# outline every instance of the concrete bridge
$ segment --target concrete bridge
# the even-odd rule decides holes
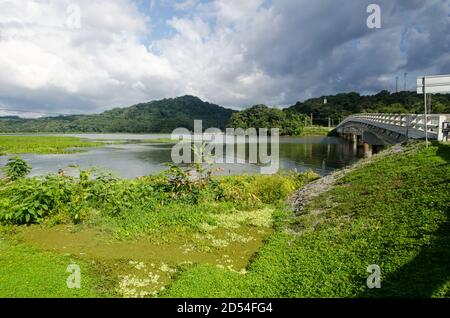
[[[362,145],[366,143],[373,145],[379,145],[394,144],[403,142],[409,139],[425,140],[425,127],[427,126],[428,136],[428,140],[436,140],[443,141],[448,139],[450,128],[450,114],[433,114],[427,115],[427,125],[425,123],[425,116],[422,114],[391,114],[368,113],[349,116],[338,125],[335,130],[341,137]]]

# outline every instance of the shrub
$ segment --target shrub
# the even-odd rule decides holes
[[[147,220],[164,220],[165,225],[170,223],[166,218],[180,219],[183,215],[189,215],[190,222],[186,226],[192,228],[201,223],[199,216],[218,212],[218,205],[225,211],[240,209],[249,210],[261,208],[265,204],[274,205],[286,199],[290,193],[310,180],[312,176],[296,173],[288,173],[269,176],[236,176],[211,178],[209,174],[199,178],[193,178],[180,168],[171,167],[167,173],[157,176],[152,176],[131,180],[119,179],[92,169],[88,170],[81,170],[78,178],[61,175],[50,175],[45,177],[21,178],[0,185],[0,223],[13,224],[23,224],[40,223],[46,218],[50,218],[52,223],[59,223],[110,220],[113,224],[118,220],[129,220],[129,223],[140,223],[138,219]],[[186,209],[186,213],[178,213]],[[144,224],[138,226],[144,229]],[[167,214],[164,218],[161,213]]]
[[[8,180],[13,181],[17,180],[18,179],[23,178],[31,172],[31,166],[24,160],[20,157],[18,156],[14,156],[16,157],[9,158],[7,163],[5,167],[3,167],[3,170]]]

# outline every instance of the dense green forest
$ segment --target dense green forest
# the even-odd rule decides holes
[[[311,125],[311,113],[313,119],[312,123],[315,125],[322,125],[327,126],[329,123],[336,124],[346,117],[356,113],[422,113],[424,106],[423,95],[419,95],[414,92],[409,92],[405,91],[391,94],[387,91],[382,91],[375,95],[371,95],[363,96],[357,93],[346,93],[309,99],[303,102],[298,102],[292,106],[281,110],[273,108],[269,108],[264,105],[257,105],[243,111],[233,114],[230,122],[230,126],[235,127],[246,128],[253,127],[257,128],[262,127],[282,127],[280,133],[286,135],[301,135],[303,125]],[[431,105],[431,112],[436,113],[450,113],[450,94],[445,95],[439,94],[432,96]]]
[[[231,118],[230,122],[230,126],[234,128],[242,128],[246,129],[251,128],[280,128],[280,135],[300,135],[304,126],[310,122],[309,116],[294,112],[282,111],[284,110],[269,107],[265,105],[256,105],[243,111],[234,113]]]
[[[354,92],[321,97],[309,99],[303,102],[298,102],[294,105],[286,109],[286,111],[292,111],[307,114],[313,114],[313,123],[316,124],[328,125],[328,117],[335,123],[350,115],[357,113],[423,113],[424,104],[423,95],[419,95],[414,92],[404,91],[397,93],[391,93],[387,91],[382,91],[377,94],[364,96]],[[450,113],[450,94],[437,94],[431,96],[431,113]],[[327,101],[326,105],[324,102],[325,98]]]
[[[423,113],[423,96],[412,92],[391,93],[387,91],[382,91],[374,95],[362,95],[352,92],[309,99],[284,109],[270,108],[264,105],[255,105],[243,111],[238,112],[213,104],[205,102],[194,96],[187,96],[144,103],[125,108],[116,108],[96,115],[77,115],[28,119],[10,116],[0,118],[0,132],[104,132],[151,133],[163,132],[167,133],[178,127],[193,129],[194,118],[203,120],[203,128],[214,127],[223,129],[227,127],[242,128],[281,127],[283,135],[300,135],[303,126],[311,124],[309,117],[312,113],[314,125],[328,125],[329,118],[334,125],[351,114],[367,112],[388,113]],[[450,94],[438,94],[432,96],[431,107],[431,113],[450,113]]]
[[[0,132],[94,132],[112,132],[141,133],[161,132],[168,133],[172,132],[175,128],[182,127],[193,129],[194,119],[203,120],[204,127],[217,127],[223,129],[234,111],[212,104],[205,102],[194,96],[184,96],[171,99],[166,99],[139,104],[125,108],[116,108],[99,114],[89,115],[78,115],[40,118],[34,119],[25,119],[17,117],[5,117],[0,119]]]

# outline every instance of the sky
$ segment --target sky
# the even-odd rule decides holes
[[[0,115],[18,115],[25,117],[62,114],[95,113],[116,107],[125,107],[141,102],[192,94],[204,100],[234,109],[241,109],[257,104],[284,107],[312,97],[354,91],[364,94],[372,94],[384,90],[395,91],[398,76],[400,91],[406,83],[407,90],[415,90],[416,76],[450,74],[450,0],[206,0],[0,0]],[[367,10],[370,3],[380,7],[380,28],[368,28],[367,20],[375,12]]]

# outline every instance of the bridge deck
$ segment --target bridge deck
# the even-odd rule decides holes
[[[408,134],[408,138],[415,139],[425,139],[425,131],[409,127],[401,126],[395,125],[376,122],[370,120],[359,118],[354,118],[349,121],[375,127],[389,131],[406,136]],[[433,132],[428,132],[428,139],[437,139],[437,134]]]
[[[416,139],[421,140],[425,139],[425,127],[428,132],[427,135],[430,140],[438,140],[440,141],[449,139],[449,130],[443,128],[449,126],[450,118],[450,114],[430,114],[426,116],[422,114],[396,114],[374,113],[363,113],[349,116],[345,119],[336,127],[336,131],[341,134],[362,135],[366,131],[375,135],[382,140],[389,143],[395,143],[400,142],[406,139]]]

